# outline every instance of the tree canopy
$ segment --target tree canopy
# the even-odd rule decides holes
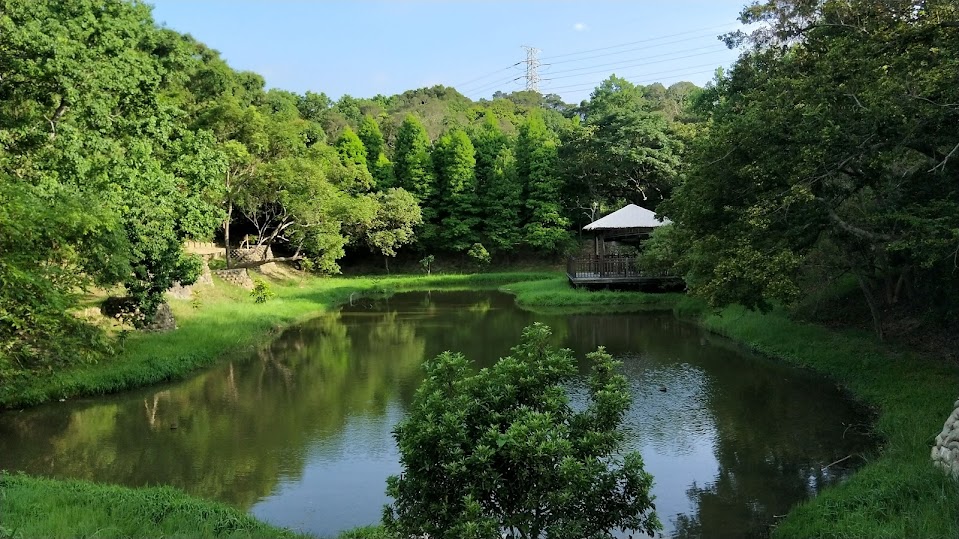
[[[474,372],[464,355],[447,352],[425,363],[427,376],[415,395],[409,414],[394,430],[404,474],[388,479],[388,493],[395,501],[384,510],[387,529],[401,536],[420,535],[482,539],[501,536],[534,539],[543,537],[577,539],[606,537],[616,528],[653,535],[661,526],[652,509],[651,476],[644,471],[639,453],[621,453],[624,434],[620,427],[630,402],[625,377],[616,372],[618,365],[602,348],[588,355],[592,365],[586,409],[575,411],[564,389],[576,374],[576,364],[569,350],[554,350],[549,346],[550,329],[540,323],[525,329],[521,343],[492,366]]]

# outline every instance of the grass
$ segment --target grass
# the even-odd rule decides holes
[[[130,488],[69,480],[55,480],[18,475],[0,474],[0,538],[96,538],[100,539],[142,537],[187,538],[303,538],[307,536],[265,524],[238,510],[225,505],[188,496],[176,489],[168,487]]]
[[[557,272],[504,273],[336,279],[290,279],[271,283],[277,296],[264,304],[255,304],[247,291],[219,284],[195,300],[171,302],[181,328],[171,333],[129,336],[120,355],[102,363],[31,380],[22,386],[0,388],[0,408],[22,406],[59,398],[106,393],[183,377],[224,357],[246,353],[284,327],[317,315],[355,295],[385,294],[407,290],[499,288],[515,295],[518,304],[527,308],[579,310],[656,308],[669,309],[765,354],[826,374],[877,411],[876,429],[885,442],[879,455],[846,481],[795,507],[772,532],[777,539],[918,537],[931,539],[959,537],[959,483],[948,478],[930,465],[929,449],[959,392],[959,371],[951,366],[883,346],[865,332],[831,330],[790,320],[783,311],[761,314],[734,307],[711,313],[700,302],[677,294],[654,295],[631,292],[574,290]],[[132,489],[4,475],[0,497],[0,538],[15,532],[25,537],[192,536],[217,530],[214,523],[238,521],[236,529],[221,523],[219,530],[228,537],[289,536],[227,508],[187,497],[173,489]],[[387,539],[381,528],[371,527],[344,533],[342,539]],[[152,526],[127,533],[117,525]],[[209,515],[210,524],[196,524],[197,515]],[[143,515],[159,515],[159,522],[148,523]],[[166,508],[155,514],[153,505]]]
[[[504,286],[500,289],[515,295],[517,304],[527,308],[565,308],[595,310],[599,308],[616,308],[629,310],[646,309],[671,309],[682,296],[681,294],[651,294],[638,292],[605,290],[589,291],[585,289],[570,287],[566,277],[553,275],[546,278],[530,279]]]

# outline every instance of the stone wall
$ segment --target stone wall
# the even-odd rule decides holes
[[[246,268],[241,269],[230,269],[214,270],[213,274],[227,282],[240,287],[252,290],[254,286],[253,281],[249,275]]]
[[[208,286],[213,286],[212,274],[206,259],[204,257],[202,264],[202,271],[196,282],[192,285],[183,286],[178,282],[173,285],[166,293],[168,297],[182,300],[191,299],[194,290],[199,287]]]
[[[244,262],[260,261],[266,259],[268,260],[274,258],[272,251],[269,246],[257,246],[257,247],[245,249],[234,249],[231,254],[234,264],[238,264]]]
[[[184,243],[184,251],[188,253],[195,254],[202,256],[205,258],[218,257],[223,257],[224,248],[212,242],[195,242],[189,241]]]
[[[959,479],[959,399],[954,404],[954,410],[947,420],[942,431],[936,438],[936,442],[932,449],[932,457],[934,464],[957,479]]]

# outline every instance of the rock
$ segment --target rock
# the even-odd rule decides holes
[[[164,302],[158,308],[156,313],[148,324],[145,325],[143,329],[147,331],[162,332],[176,329],[176,322],[171,309],[168,303]]]
[[[938,467],[958,478],[959,478],[959,401],[955,402],[956,409],[948,417],[941,432],[935,437],[935,444],[932,448],[931,453],[931,458]]]

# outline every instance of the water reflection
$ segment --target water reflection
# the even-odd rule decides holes
[[[186,381],[110,397],[64,403],[0,415],[0,468],[61,477],[76,477],[131,485],[172,484],[196,495],[223,500],[275,523],[326,535],[379,519],[386,476],[399,470],[390,431],[401,418],[421,378],[420,365],[424,358],[446,350],[463,350],[484,366],[506,353],[526,325],[538,320],[553,326],[557,342],[582,354],[602,344],[623,361],[635,402],[627,418],[632,447],[641,451],[656,480],[657,507],[669,534],[678,537],[762,537],[775,516],[847,473],[860,459],[854,457],[825,469],[829,463],[872,447],[857,425],[865,422],[864,415],[833,386],[795,370],[750,355],[667,314],[539,315],[516,309],[510,297],[499,293],[403,293],[386,301],[363,301],[290,330],[250,359],[229,362]]]

